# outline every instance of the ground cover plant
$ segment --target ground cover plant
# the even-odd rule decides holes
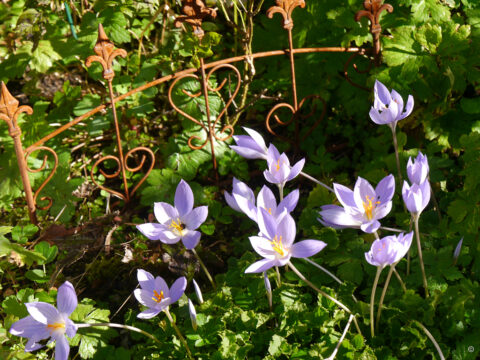
[[[125,149],[144,145],[155,153],[155,168],[127,205],[92,184],[89,173],[97,153],[112,154],[117,146],[111,111],[102,112],[48,143],[58,153],[59,169],[41,194],[53,200],[50,210],[38,210],[39,225],[30,224],[12,140],[5,122],[0,122],[0,357],[7,359],[321,359],[477,359],[480,353],[480,258],[479,254],[480,196],[479,3],[467,0],[391,0],[395,12],[382,15],[382,63],[369,69],[368,58],[355,58],[359,72],[351,71],[351,80],[367,90],[351,85],[343,76],[346,54],[307,54],[295,57],[298,99],[317,93],[326,101],[325,117],[302,142],[293,145],[268,133],[264,119],[275,104],[292,98],[290,72],[286,58],[272,57],[240,65],[242,86],[225,121],[236,129],[234,139],[215,144],[219,174],[216,179],[209,150],[192,151],[186,143],[202,129],[169,107],[165,83],[116,103]],[[270,19],[266,12],[276,1],[207,1],[218,17],[203,20],[204,40],[200,43],[191,31],[176,27],[175,18],[182,15],[182,3],[171,1],[42,1],[16,0],[0,3],[0,78],[22,105],[31,105],[34,114],[19,116],[24,147],[110,99],[100,64],[84,65],[97,40],[99,22],[115,45],[126,50],[126,58],[115,57],[113,89],[119,94],[164,75],[226,57],[284,48],[287,41],[280,14]],[[362,1],[307,1],[293,12],[295,46],[372,46],[367,18],[354,21],[354,14],[363,7]],[[189,78],[172,97],[192,114],[206,121],[205,101],[186,96],[200,91],[200,86]],[[307,133],[321,113],[321,106],[306,103],[305,114],[312,112],[313,118],[302,117],[301,135]],[[218,114],[227,100],[212,96],[212,114]],[[31,173],[32,187],[37,188],[48,174]],[[296,130],[294,125],[273,128],[287,138]],[[31,167],[41,167],[43,154],[28,158]],[[107,179],[99,170],[92,177],[102,185]],[[138,182],[143,174],[132,174],[128,181]],[[212,88],[222,82],[215,77]],[[226,89],[234,92],[233,81]]]

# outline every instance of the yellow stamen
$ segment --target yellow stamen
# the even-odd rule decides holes
[[[170,229],[174,229],[172,230],[175,231],[181,236],[183,236],[183,230],[185,229],[185,225],[181,223],[180,219],[178,217],[177,220],[178,221],[172,220],[170,225],[169,226]]]
[[[276,169],[276,171],[279,171],[280,169],[280,160],[281,159],[277,160]]]
[[[274,251],[278,253],[279,255],[284,256],[285,256],[286,250],[283,245],[282,242],[282,236],[281,236],[278,238],[276,234],[274,238],[271,242],[271,245]]]
[[[380,204],[380,201],[373,202],[374,198],[367,195],[365,198],[366,198],[366,202],[363,202],[363,207],[365,211],[366,217],[367,215],[368,220],[372,220],[373,216],[373,210],[375,209],[376,205]]]
[[[270,208],[267,209],[265,206],[265,211],[266,209],[271,216],[272,214],[272,209]]]
[[[164,299],[164,295],[163,291],[160,291],[160,294],[155,290],[153,291],[154,295],[151,299],[158,303],[159,303]]]
[[[51,333],[59,329],[65,329],[65,325],[64,323],[56,322],[58,323],[48,324],[47,327]]]

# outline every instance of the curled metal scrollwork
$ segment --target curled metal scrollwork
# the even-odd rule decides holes
[[[99,172],[107,179],[110,179],[118,177],[122,169],[122,164],[119,158],[115,156],[111,155],[107,155],[102,157],[96,161],[93,165],[90,173],[92,182],[101,189],[118,197],[123,200],[127,200],[127,196],[124,194],[112,189],[100,184],[95,180],[94,175],[95,170],[100,164],[109,160],[113,160],[116,164],[117,170],[112,173],[106,173],[103,169],[99,168]]]
[[[218,132],[222,134],[229,132],[226,136],[222,137],[217,134],[217,130],[218,124],[221,119],[226,113],[239,91],[241,84],[241,76],[239,70],[234,66],[230,64],[222,64],[212,68],[208,73],[204,79],[194,74],[188,74],[178,78],[173,81],[169,89],[168,97],[171,105],[175,110],[186,118],[198,125],[204,130],[207,136],[204,140],[199,135],[192,135],[188,140],[188,145],[191,149],[196,150],[202,149],[212,138],[218,141],[222,142],[232,138],[234,129],[231,125],[226,125]],[[231,70],[236,78],[236,84],[233,92],[229,94],[229,98],[224,102],[225,104],[213,121],[210,120],[204,121],[197,119],[183,110],[174,102],[172,94],[176,86],[181,80],[189,78],[195,79],[202,85],[204,81],[208,92],[219,93],[225,86],[229,82],[226,78],[221,81],[219,85],[213,87],[210,81],[213,74],[223,69]],[[202,96],[202,91],[195,93],[191,93],[182,88],[181,90],[184,94],[193,99]],[[208,93],[205,97],[205,106],[209,107]],[[202,144],[196,145],[192,142],[195,140],[201,140]]]
[[[39,194],[44,188],[51,179],[55,173],[58,166],[58,156],[54,150],[46,146],[39,146],[28,149],[25,153],[25,158],[26,168],[28,172],[33,173],[37,173],[41,171],[45,170],[47,165],[48,155],[44,155],[42,164],[39,168],[35,169],[30,168],[27,161],[28,157],[35,151],[46,151],[53,155],[54,163],[53,167],[46,179],[42,183],[39,187],[35,192],[34,197],[34,202],[37,209],[43,210],[47,210],[51,207],[53,203],[53,199],[49,197],[45,196],[40,198],[41,201],[48,201],[48,204],[44,206],[39,206],[37,199]]]
[[[345,63],[344,68],[344,75],[347,81],[353,86],[366,91],[372,90],[362,85],[356,83],[350,78],[349,73],[348,75],[350,65],[356,57],[364,54],[356,52],[352,54]],[[353,67],[356,72],[360,74],[364,74],[370,72],[370,71],[373,66],[373,61],[369,61],[368,67],[364,70],[360,70],[357,65],[358,64],[353,63]]]
[[[155,157],[153,151],[146,147],[137,147],[127,152],[124,159],[124,164],[122,164],[120,159],[117,156],[109,155],[102,157],[95,162],[91,170],[91,178],[94,184],[103,190],[116,196],[125,201],[128,201],[130,197],[134,194],[141,185],[147,178],[153,169],[155,162]],[[98,183],[93,176],[96,168],[101,164],[107,161],[111,160],[116,164],[115,171],[108,174],[104,169],[100,168],[97,170],[107,179],[117,178],[120,174],[123,166],[125,170],[131,173],[137,172],[143,169],[148,157],[150,158],[150,165],[144,175],[133,188],[132,190],[125,194]],[[138,165],[132,167],[127,164],[129,158],[135,158],[137,152],[145,152],[146,154],[142,154]]]
[[[155,162],[155,156],[152,150],[146,147],[138,147],[128,151],[125,156],[125,169],[130,172],[133,173],[140,171],[144,167],[147,156],[143,153],[138,165],[135,167],[129,167],[128,162],[129,157],[134,158],[137,152],[145,152],[150,158],[150,165],[144,175],[138,182],[130,192],[131,197],[147,178],[151,172],[154,166]]]
[[[273,135],[295,146],[297,146],[299,142],[305,140],[315,129],[319,125],[326,113],[326,101],[319,95],[308,95],[300,101],[297,111],[291,104],[285,103],[280,103],[275,105],[268,114],[266,120],[266,126],[268,131]],[[301,114],[300,111],[309,99],[313,101],[318,100],[322,103],[322,112],[318,119],[311,125],[301,137],[297,134],[293,137],[284,137],[274,131],[271,122],[272,116],[278,125],[285,127],[295,122],[298,127],[300,126],[299,119],[305,120],[311,117],[316,113],[317,105],[314,103],[311,111],[307,114]],[[288,109],[291,113],[289,121],[282,121],[278,113],[278,109]]]

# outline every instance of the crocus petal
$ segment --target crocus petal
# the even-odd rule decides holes
[[[375,212],[375,219],[381,219],[388,215],[390,212],[392,208],[392,202],[390,201],[388,202],[376,207]]]
[[[458,242],[454,251],[453,258],[455,262],[458,258],[461,252],[463,241],[464,238],[462,237],[459,242]]]
[[[195,331],[197,328],[197,317],[195,308],[191,300],[189,298],[188,301],[189,313],[192,325],[192,327]]]
[[[292,216],[288,214],[282,219],[282,220],[279,224],[277,230],[277,234],[282,237],[282,241],[285,248],[289,249],[294,241],[296,234],[296,225],[294,220]]]
[[[181,218],[182,223],[184,223],[188,229],[193,230],[197,229],[206,219],[208,215],[208,206],[201,206],[194,209],[187,214]]]
[[[305,164],[305,159],[302,159],[299,161],[291,168],[290,173],[287,178],[287,181],[289,181],[295,178],[302,170]]]
[[[174,244],[181,240],[181,236],[176,232],[174,232],[169,230],[165,230],[159,235],[160,239],[160,241],[166,244]]]
[[[398,106],[398,114],[400,114],[403,110],[404,106],[403,99],[399,93],[396,90],[392,89],[391,95],[392,99]],[[400,120],[397,115],[397,120]]]
[[[385,119],[384,121],[385,116],[382,116],[382,115],[378,110],[373,107],[370,108],[369,115],[370,117],[373,122],[379,125],[383,125],[386,124]]]
[[[232,195],[231,195],[226,191],[225,190],[224,195],[225,199],[228,205],[234,210],[238,212],[241,212],[241,210],[238,205],[236,201]]]
[[[71,338],[72,338],[75,336],[78,329],[78,327],[73,321],[68,318],[65,318],[65,325],[66,335]]]
[[[258,208],[258,223],[260,231],[266,237],[270,239],[274,239],[273,238],[276,234],[276,230],[277,224],[276,226],[275,218],[267,212],[268,211],[262,208]]]
[[[69,344],[66,338],[63,335],[56,338],[55,355],[55,360],[68,360],[69,351],[70,349]]]
[[[328,205],[326,206],[322,206],[322,210],[318,213],[322,217],[322,221],[326,223],[331,224],[338,226],[345,227],[360,227],[361,222],[356,219],[350,214],[347,213],[343,208],[336,205]]]
[[[391,95],[389,91],[386,86],[382,83],[376,79],[374,87],[374,95],[376,99],[374,100],[377,100],[381,102],[381,104],[389,104],[391,101]],[[379,108],[377,109],[381,110],[383,109]]]
[[[37,341],[51,337],[50,336],[50,332],[47,330],[46,325],[37,321],[31,316],[28,316],[13,323],[9,330],[9,332],[13,335],[27,338],[31,338]]]
[[[139,284],[141,288],[152,293],[155,288],[155,280],[154,276],[150,273],[142,269],[138,269],[137,272],[137,277]]]
[[[197,246],[199,242],[201,237],[201,232],[197,231],[188,230],[186,234],[182,237],[182,243],[184,244],[185,248],[189,250],[193,249]]]
[[[249,237],[252,246],[257,253],[261,256],[268,259],[273,259],[275,258],[277,253],[273,250],[272,244],[271,241],[263,237],[255,236]]]
[[[242,128],[248,133],[258,146],[265,154],[267,152],[267,148],[264,140],[262,136],[256,131],[252,129],[245,127]]]
[[[368,233],[373,233],[379,229],[381,225],[379,221],[375,220],[374,220],[361,224],[360,229],[365,232]]]
[[[257,199],[257,206],[263,208],[269,212],[271,214],[275,214],[275,213],[277,209],[277,204],[276,199],[271,189],[264,185],[258,194]]]
[[[165,298],[169,298],[170,296],[170,291],[168,286],[166,282],[161,276],[157,276],[154,280],[155,287],[155,291],[156,289],[158,293],[163,292],[164,299]]]
[[[374,266],[381,266],[375,259],[373,256],[371,249],[370,251],[365,253],[365,258],[368,263]]]
[[[368,196],[370,198],[374,201],[376,201],[376,194],[373,188],[368,181],[360,177],[356,181],[353,193],[355,202],[358,209],[364,209],[364,203],[367,199]]]
[[[38,340],[30,339],[29,339],[26,344],[25,347],[25,352],[31,352],[39,349],[43,347],[43,345],[35,342]]]
[[[74,311],[78,304],[78,302],[74,287],[70,282],[67,281],[59,287],[57,295],[57,307],[60,312],[64,314],[69,315]]]
[[[60,314],[56,308],[52,305],[44,302],[34,302],[30,303],[26,303],[27,310],[32,317],[37,321],[41,323],[46,325],[49,323],[53,323],[58,320]]]
[[[392,199],[395,191],[395,181],[394,176],[391,174],[382,179],[377,185],[375,189],[375,193],[377,194],[377,201],[380,201],[381,204],[388,202]]]
[[[264,174],[265,179],[269,182],[274,184],[278,184],[283,182],[281,178],[280,180],[277,175],[269,170],[265,170],[263,174]]]
[[[172,219],[176,220],[179,216],[177,209],[176,209],[171,205],[167,203],[163,202],[157,202],[155,203],[154,204],[154,213],[157,220],[160,224],[168,225],[170,224]]]
[[[245,214],[251,219],[256,222],[257,222],[257,207],[256,207],[254,202],[250,201],[248,198],[244,197],[241,195],[234,193],[233,196],[241,212]]]
[[[150,308],[140,312],[137,316],[138,318],[145,319],[150,319],[154,317],[163,310],[161,309],[150,309]]]
[[[412,95],[409,95],[407,101],[406,107],[404,112],[397,117],[397,120],[401,120],[405,118],[410,115],[413,110],[414,103],[414,99]]]
[[[185,290],[187,285],[187,281],[185,277],[179,277],[173,284],[170,289],[170,294],[171,304],[176,302],[183,294]]]
[[[256,262],[250,265],[245,271],[245,273],[259,273],[267,270],[275,266],[275,260],[269,259],[263,259],[261,260]]]
[[[192,280],[194,287],[197,298],[200,304],[202,304],[204,302],[202,293],[200,288],[196,281],[193,278]]]
[[[429,202],[431,197],[431,188],[428,180],[426,180],[422,185],[421,183],[420,187],[422,195],[422,204],[421,211],[423,211],[425,209]]]
[[[292,212],[295,208],[298,202],[299,198],[299,190],[297,189],[288,194],[280,203],[281,204],[278,205],[277,212],[283,211],[281,210],[286,209],[288,213]]]
[[[230,148],[236,152],[239,155],[247,159],[266,159],[266,155],[256,150],[254,150],[248,147],[239,146],[231,145]],[[236,143],[239,143],[238,139]],[[254,143],[254,140],[250,142]]]
[[[145,236],[150,240],[160,240],[164,231],[166,229],[164,225],[155,223],[146,223],[144,224],[136,225],[136,228]]]
[[[175,207],[178,211],[179,215],[181,218],[192,211],[194,202],[194,198],[193,193],[189,185],[182,179],[178,185],[176,189],[174,203]]]
[[[152,309],[156,309],[158,304],[153,298],[153,292],[141,289],[135,289],[134,291],[134,295],[137,300],[138,301],[143,305],[147,307]]]
[[[345,207],[355,207],[357,206],[354,199],[354,195],[352,190],[340,184],[334,183],[333,185],[336,196],[340,203]]]
[[[314,240],[308,239],[310,240],[304,240],[299,242],[292,245],[291,250],[291,256],[298,258],[304,258],[312,256],[316,254],[322,250],[327,245],[324,241]]]

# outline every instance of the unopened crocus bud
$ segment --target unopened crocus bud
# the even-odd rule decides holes
[[[193,283],[196,295],[198,300],[200,304],[203,304],[204,300],[203,299],[202,293],[200,288],[196,281],[193,278]]]
[[[273,298],[272,293],[271,284],[267,275],[267,271],[263,272],[264,278],[264,283],[267,294],[270,310],[272,310],[273,304]]]
[[[196,332],[197,328],[197,319],[195,307],[190,299],[188,299],[188,304],[190,317],[191,319],[192,327]]]
[[[454,265],[455,265],[457,261],[460,254],[463,242],[463,236],[458,243],[455,249],[453,256]]]

